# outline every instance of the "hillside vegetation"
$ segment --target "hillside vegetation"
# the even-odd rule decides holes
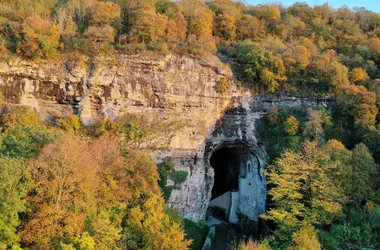
[[[312,7],[300,2],[286,8],[280,5],[260,5],[254,6],[228,0],[203,1],[197,0],[183,0],[176,2],[165,0],[109,0],[0,0],[0,59],[6,61],[16,57],[38,61],[64,59],[68,65],[79,63],[84,58],[89,65],[94,57],[100,55],[148,53],[154,55],[176,54],[194,58],[211,59],[216,56],[233,70],[236,84],[256,93],[286,94],[325,97],[332,97],[337,104],[332,108],[318,109],[285,109],[271,108],[263,119],[259,134],[269,153],[266,173],[268,185],[268,210],[262,217],[264,224],[261,238],[236,247],[240,249],[380,249],[380,127],[379,123],[380,85],[380,15],[361,8],[333,10],[328,4]],[[185,249],[192,246],[184,231],[187,225],[189,234],[201,241],[198,231],[208,231],[205,227],[182,221],[175,210],[167,208],[165,201],[172,191],[165,184],[168,176],[180,183],[187,178],[187,171],[173,171],[165,162],[158,166],[146,155],[138,150],[138,145],[159,130],[151,128],[139,118],[123,117],[103,120],[90,127],[83,127],[76,115],[59,119],[55,125],[40,124],[35,110],[26,106],[10,111],[2,101],[0,148],[0,249]],[[228,80],[224,79],[217,83],[217,89],[221,94],[229,88]]]
[[[277,5],[262,5],[252,6],[229,0],[220,0],[204,2],[200,0],[184,0],[176,2],[165,0],[146,0],[142,1],[120,0],[100,1],[94,0],[0,0],[0,50],[2,54],[9,53],[18,54],[28,58],[49,58],[58,53],[71,53],[77,56],[84,54],[92,56],[113,50],[120,53],[140,53],[146,51],[162,54],[171,53],[206,58],[211,54],[217,53],[230,63],[239,80],[256,92],[274,92],[280,90],[305,94],[336,93],[342,87],[352,84],[361,85],[375,92],[379,92],[380,84],[378,80],[380,56],[380,15],[361,8],[350,9],[343,7],[334,11],[328,4],[312,7],[301,2],[287,8]]]

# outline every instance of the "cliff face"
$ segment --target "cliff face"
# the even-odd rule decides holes
[[[216,90],[217,81],[224,77],[230,79],[231,75],[228,71],[222,69],[221,64],[203,63],[201,61],[173,56],[157,59],[138,57],[119,57],[98,58],[89,65],[72,63],[68,60],[64,62],[55,62],[35,63],[23,61],[13,61],[9,63],[0,63],[0,88],[7,102],[17,105],[27,105],[35,107],[38,111],[42,120],[48,120],[55,117],[62,117],[72,113],[80,114],[82,122],[87,124],[105,115],[114,118],[125,113],[143,114],[161,121],[181,121],[184,125],[180,131],[172,131],[165,136],[171,149],[182,151],[194,151],[203,141],[216,121],[229,104],[233,94],[231,90],[224,95],[218,94]]]
[[[232,86],[223,96],[216,91],[217,83],[223,78],[232,79],[232,74],[221,64],[171,56],[158,59],[139,57],[118,57],[98,58],[89,65],[77,63],[72,61],[35,63],[18,60],[10,62],[0,62],[0,89],[9,105],[27,105],[35,107],[38,111],[42,120],[48,121],[54,118],[67,116],[72,113],[79,114],[83,123],[90,123],[103,116],[114,118],[127,113],[147,117],[151,125],[157,127],[155,137],[140,145],[141,149],[154,148],[154,156],[159,162],[162,157],[172,156],[175,170],[182,170],[188,173],[186,181],[174,189],[169,200],[169,206],[175,206],[184,217],[197,221],[205,218],[214,185],[217,180],[215,173],[215,166],[211,166],[210,160],[213,154],[219,150],[224,149],[232,153],[237,165],[236,170],[230,171],[234,176],[240,175],[239,184],[240,194],[234,197],[232,207],[234,212],[242,213],[252,220],[257,222],[259,215],[265,211],[266,189],[264,172],[266,152],[261,143],[256,140],[256,124],[268,108],[275,105],[283,108],[299,106],[309,106],[326,105],[325,100],[316,100],[296,97],[276,98],[265,96],[252,96],[248,93],[239,92]]]

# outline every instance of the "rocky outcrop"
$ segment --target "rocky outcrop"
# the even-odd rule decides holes
[[[281,108],[330,106],[331,100],[322,98],[318,99],[313,98],[261,96],[260,95],[252,96],[247,92],[233,97],[233,102],[220,119],[216,122],[212,133],[205,138],[204,144],[200,147],[195,156],[177,159],[175,166],[179,170],[189,171],[189,175],[185,183],[178,189],[173,191],[168,203],[178,208],[181,214],[190,219],[195,220],[202,220],[205,216],[211,196],[212,189],[215,181],[215,171],[210,163],[210,159],[215,152],[224,148],[229,148],[231,151],[240,152],[235,158],[241,168],[251,164],[256,174],[239,179],[239,186],[240,197],[238,202],[239,212],[245,215],[251,220],[256,221],[259,219],[259,215],[265,212],[266,190],[265,176],[263,171],[265,167],[267,153],[262,143],[257,140],[257,125],[269,107],[277,106]],[[240,175],[246,175],[242,170],[240,170]]]
[[[56,117],[62,117],[72,113],[79,114],[83,123],[88,124],[103,116],[114,118],[125,113],[141,114],[159,121],[179,121],[185,125],[178,131],[171,131],[163,136],[165,140],[169,138],[167,148],[175,151],[174,155],[190,154],[194,155],[197,147],[202,144],[213,125],[230,103],[234,89],[232,88],[223,95],[216,92],[216,84],[222,78],[232,79],[230,71],[220,63],[213,63],[173,56],[155,59],[138,56],[133,57],[119,56],[115,57],[97,58],[89,64],[72,63],[70,60],[62,58],[62,62],[34,62],[20,60],[0,63],[0,90],[8,103],[15,105],[29,105],[37,109],[42,119],[48,121]]]
[[[153,151],[157,161],[167,156],[172,157],[175,170],[182,170],[188,172],[187,180],[173,191],[169,200],[169,205],[176,207],[183,216],[196,221],[204,219],[214,183],[215,172],[209,161],[213,153],[223,148],[233,148],[235,152],[244,152],[243,156],[236,158],[253,170],[253,174],[249,175],[250,180],[243,181],[242,185],[253,185],[255,191],[248,194],[240,194],[241,206],[234,206],[234,210],[242,210],[250,219],[258,221],[258,216],[265,211],[266,190],[264,173],[266,153],[265,149],[256,137],[256,125],[267,109],[274,105],[283,107],[328,105],[328,100],[286,97],[251,96],[249,92],[238,91],[232,85],[224,95],[216,91],[217,83],[223,78],[232,79],[232,73],[222,63],[213,63],[174,56],[153,59],[140,56],[116,56],[96,59],[88,64],[83,64],[63,58],[60,62],[32,62],[20,60],[9,62],[0,62],[0,89],[6,101],[11,105],[30,105],[38,110],[42,120],[49,121],[74,113],[80,115],[82,122],[88,124],[104,116],[115,118],[127,113],[148,117],[158,128],[158,137],[140,146],[146,149],[153,145],[160,150]],[[167,126],[161,128],[160,121]],[[251,188],[240,188],[246,190]]]

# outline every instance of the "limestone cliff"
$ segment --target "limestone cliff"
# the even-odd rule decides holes
[[[34,62],[19,60],[8,62],[0,62],[0,89],[9,105],[27,105],[35,107],[39,112],[41,119],[47,121],[73,113],[77,113],[85,125],[103,116],[115,118],[125,113],[143,115],[149,118],[151,123],[158,126],[157,137],[140,147],[145,148],[156,146],[155,156],[158,161],[164,156],[172,156],[175,170],[183,170],[189,173],[186,181],[174,189],[169,200],[169,206],[175,206],[184,217],[197,221],[204,219],[212,193],[215,177],[215,172],[209,161],[215,152],[224,148],[233,149],[241,177],[246,179],[239,184],[241,190],[248,190],[233,198],[239,202],[238,206],[232,205],[234,211],[243,213],[256,222],[265,209],[266,189],[264,172],[266,152],[261,143],[256,140],[256,125],[267,108],[275,105],[281,107],[326,105],[325,100],[290,97],[251,96],[248,92],[239,91],[232,85],[224,95],[217,92],[216,85],[223,78],[232,81],[232,73],[221,63],[213,63],[174,56],[155,58],[139,56],[110,56],[96,59],[87,64],[83,64],[64,59],[60,62]],[[183,126],[174,126],[179,123]]]
[[[173,56],[156,59],[139,56],[132,57],[118,56],[97,58],[89,64],[72,63],[64,58],[61,62],[34,62],[19,60],[0,63],[0,88],[7,102],[17,105],[27,105],[35,107],[43,120],[66,116],[72,112],[80,114],[81,120],[86,124],[106,115],[113,118],[125,113],[143,114],[161,121],[176,120],[187,123],[181,131],[173,131],[164,137],[170,138],[169,145],[170,149],[175,149],[179,152],[194,151],[203,141],[206,135],[210,133],[212,126],[228,106],[233,94],[233,88],[223,95],[216,92],[216,83],[222,78],[232,79],[231,73],[220,64]]]

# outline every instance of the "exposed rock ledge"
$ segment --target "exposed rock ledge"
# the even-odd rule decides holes
[[[211,192],[214,181],[214,172],[210,165],[210,158],[215,151],[224,147],[234,147],[243,148],[256,158],[260,178],[256,177],[257,193],[253,196],[255,207],[249,213],[250,219],[258,221],[258,215],[264,212],[266,195],[265,177],[262,171],[265,167],[266,151],[256,138],[256,124],[266,109],[274,105],[283,107],[327,105],[328,100],[291,97],[276,98],[265,96],[252,96],[247,92],[238,91],[233,86],[223,95],[216,92],[216,84],[222,77],[232,80],[232,73],[220,63],[212,63],[174,56],[169,56],[159,59],[155,59],[138,56],[130,57],[120,56],[116,57],[97,58],[90,66],[69,65],[64,62],[53,62],[35,63],[19,60],[8,62],[0,62],[0,89],[6,101],[14,105],[27,105],[35,107],[39,112],[42,120],[49,120],[55,117],[63,117],[74,112],[79,114],[83,123],[89,123],[105,115],[116,117],[124,113],[143,114],[167,121],[185,121],[186,126],[163,133],[162,138],[151,143],[158,144],[162,141],[168,141],[167,148],[155,157],[168,156],[173,157],[175,170],[186,170],[189,174],[187,180],[177,189],[172,192],[169,204],[177,207],[183,216],[196,221],[204,219],[211,196]]]
[[[39,112],[42,120],[65,116],[74,112],[78,113],[84,123],[89,123],[105,115],[116,117],[124,113],[141,113],[164,120],[177,120],[186,121],[186,127],[169,135],[170,139],[169,149],[177,151],[173,154],[180,155],[190,153],[194,155],[194,150],[203,143],[205,136],[210,133],[213,125],[230,103],[235,91],[232,87],[224,96],[216,92],[217,81],[224,77],[231,79],[233,75],[220,63],[211,63],[182,57],[172,56],[156,59],[139,56],[119,56],[113,57],[96,58],[90,66],[69,65],[64,62],[52,62],[36,63],[20,60],[0,63],[0,88],[7,102],[18,105],[27,105],[35,107]]]

